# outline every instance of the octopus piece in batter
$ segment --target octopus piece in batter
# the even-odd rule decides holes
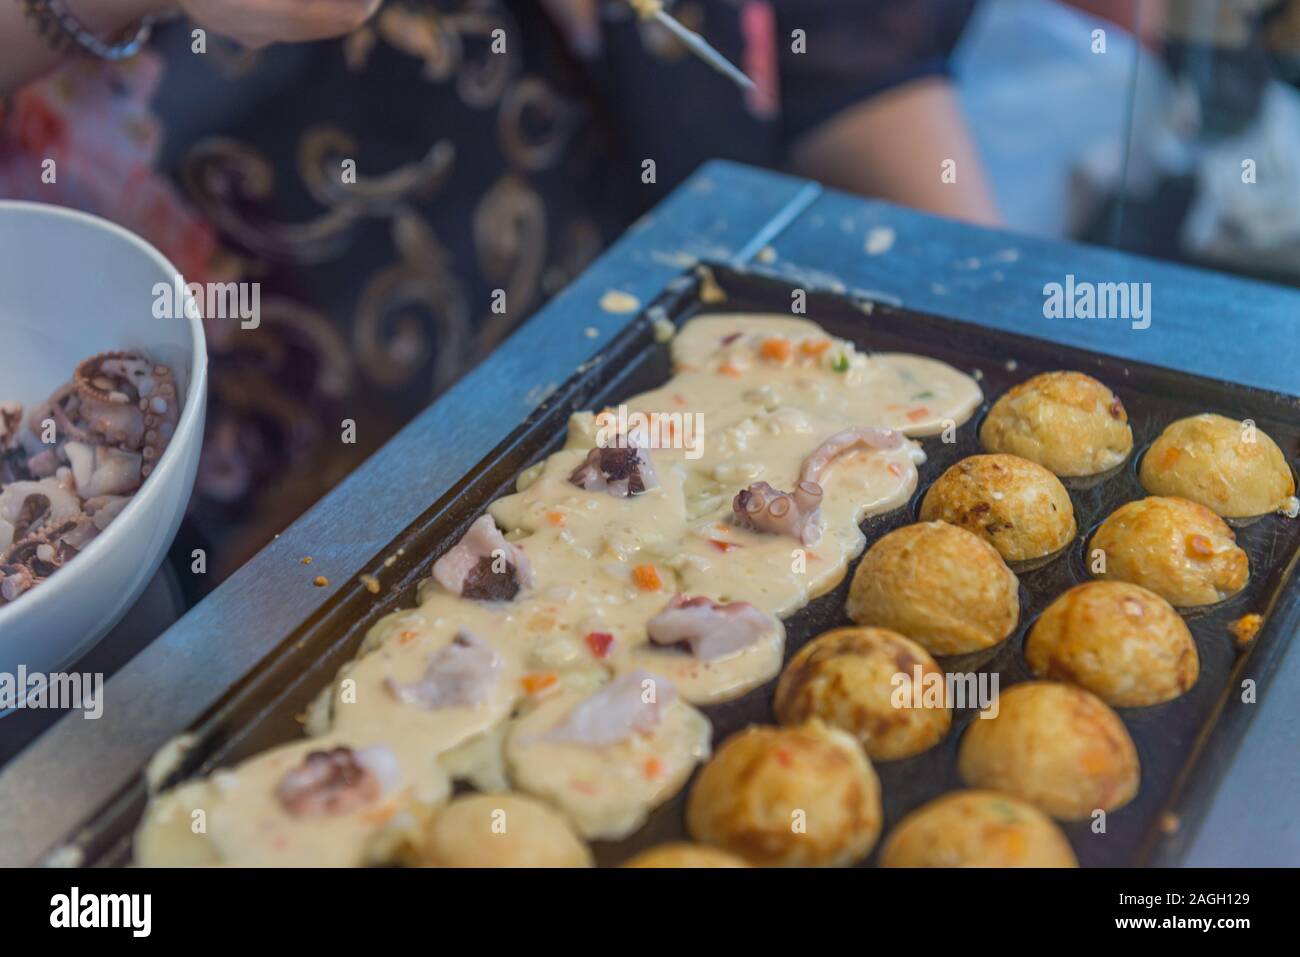
[[[903,433],[897,430],[867,426],[857,426],[836,432],[827,439],[803,461],[800,476],[801,482],[821,483],[826,469],[838,458],[856,449],[875,450],[889,450],[901,448],[905,440]]]
[[[392,695],[404,704],[428,710],[437,708],[474,706],[482,702],[500,678],[503,663],[492,647],[471,632],[461,630],[452,642],[434,655],[425,674],[418,682],[400,683],[388,677],[384,685]]]
[[[294,816],[350,813],[379,799],[398,779],[400,772],[392,755],[387,749],[376,747],[355,751],[348,747],[339,746],[332,749],[308,752],[299,765],[286,773],[277,787],[276,796],[287,812]]]
[[[620,499],[638,495],[657,487],[658,481],[646,449],[635,442],[634,437],[630,436],[623,444],[611,447],[597,447],[590,450],[585,461],[572,472],[570,480],[573,484],[586,490],[604,492]]]
[[[782,492],[763,480],[738,492],[733,501],[733,520],[736,525],[759,532],[788,535],[807,546],[814,546],[820,541],[823,531],[820,507],[824,492],[820,485],[811,481],[799,481],[792,492]]]
[[[652,644],[668,647],[685,647],[697,660],[710,661],[733,654],[757,642],[777,628],[775,620],[747,602],[733,602],[721,604],[705,596],[687,597],[677,593],[665,610],[647,622],[647,632]]]
[[[676,691],[668,682],[660,682],[647,672],[634,671],[610,683],[577,705],[564,720],[545,735],[547,741],[603,747],[617,743],[635,733],[652,733],[660,723],[663,710],[676,699]],[[648,685],[661,684],[652,694],[645,693]]]
[[[534,577],[530,563],[520,548],[507,541],[489,514],[483,515],[474,521],[460,541],[434,564],[433,573],[435,580],[450,592],[465,598],[487,601],[508,601],[514,599],[521,589],[531,586]]]
[[[637,669],[624,675],[590,695],[567,693],[547,700],[517,721],[508,733],[504,752],[513,786],[555,804],[575,825],[587,839],[619,839],[641,826],[650,810],[677,794],[698,762],[708,757],[712,727],[704,716],[682,700],[668,680]]]
[[[216,772],[209,780],[208,835],[220,862],[237,866],[354,866],[392,861],[399,843],[393,832],[408,830],[414,840],[435,808],[445,803],[451,790],[447,778],[432,764],[417,770],[386,743],[359,744],[334,738],[324,742],[301,741],[258,755],[235,768]]]
[[[905,441],[904,435],[894,430],[863,426],[857,426],[834,433],[806,457],[801,466],[800,477],[792,492],[780,491],[764,481],[757,482],[738,493],[733,501],[733,523],[760,532],[788,535],[809,547],[819,544],[824,530],[820,505],[824,496],[822,481],[825,472],[836,459],[856,449],[877,450],[892,450],[900,448]]]
[[[646,622],[647,642],[635,646],[616,666],[618,671],[638,667],[669,679],[684,699],[694,704],[712,704],[730,700],[766,683],[779,672],[785,647],[785,629],[779,619],[744,601],[718,602],[704,596],[688,597],[679,593],[669,602],[668,606]]]
[[[405,849],[418,841],[434,811],[448,800],[451,783],[434,762],[416,770],[385,742],[362,744],[333,737],[325,740],[301,740],[263,752],[234,767],[220,769],[207,778],[188,782],[153,797],[135,848],[137,861],[146,866],[213,864],[250,867],[355,866],[391,863],[402,858]],[[192,825],[201,811],[207,829],[196,833]]]

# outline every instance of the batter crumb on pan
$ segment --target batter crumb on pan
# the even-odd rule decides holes
[[[634,296],[623,291],[611,289],[602,296],[599,302],[601,310],[612,313],[629,313],[636,312],[640,307],[640,301]]]
[[[727,297],[725,292],[717,282],[712,270],[702,265],[697,268],[697,274],[699,278],[699,285],[698,294],[701,301],[706,304],[718,304],[726,301]]]
[[[883,226],[877,226],[868,231],[864,245],[864,250],[867,254],[872,256],[884,254],[893,247],[896,234],[892,228]]]
[[[1161,817],[1159,823],[1159,827],[1162,833],[1169,835],[1177,833],[1181,825],[1181,819],[1177,814],[1170,812],[1166,812]]]
[[[1236,639],[1239,648],[1245,648],[1253,642],[1262,624],[1263,618],[1259,613],[1249,613],[1230,623],[1229,627]]]
[[[313,579],[313,584],[317,587],[325,587],[329,585],[329,580],[323,576],[318,576]]]
[[[375,576],[368,574],[361,574],[359,579],[369,592],[373,594],[378,594],[380,590],[380,584],[378,580]]]
[[[310,556],[304,556],[301,560],[301,564],[306,565],[311,565],[314,559]]]

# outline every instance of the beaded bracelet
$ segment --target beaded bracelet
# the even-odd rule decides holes
[[[137,54],[149,40],[153,26],[153,17],[145,17],[134,31],[127,31],[123,39],[114,43],[105,42],[86,29],[67,8],[62,0],[19,0],[36,31],[49,46],[61,54],[77,51],[103,59],[116,61],[127,59]]]

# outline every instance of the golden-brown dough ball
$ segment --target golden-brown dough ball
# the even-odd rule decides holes
[[[1235,535],[1223,520],[1206,507],[1182,498],[1153,496],[1125,504],[1113,512],[1099,527],[1088,545],[1088,562],[1095,577],[1127,581],[1153,591],[1177,607],[1192,607],[1216,603],[1240,591],[1249,579],[1249,561],[1245,552],[1236,545]]]
[[[1246,518],[1279,510],[1295,493],[1294,477],[1280,449],[1268,435],[1252,425],[1216,414],[1203,414],[1178,420],[1167,426],[1142,458],[1140,473],[1141,484],[1154,495],[1179,497],[1202,504],[1223,517]]]
[[[588,867],[593,863],[590,850],[563,816],[541,802],[521,794],[472,794],[458,798],[437,813],[429,828],[421,862],[435,867]]]
[[[814,717],[854,735],[871,761],[886,761],[908,757],[930,749],[946,735],[952,720],[948,706],[925,706],[923,696],[910,693],[923,687],[916,679],[943,681],[944,673],[922,646],[896,633],[879,628],[840,628],[822,634],[802,648],[789,663],[779,679],[773,708],[782,725],[798,725]]]
[[[1065,835],[1051,819],[1035,807],[1007,794],[980,790],[960,790],[943,795],[908,814],[885,839],[879,860],[883,867],[1036,867],[1077,868],[1077,860]]]
[[[879,836],[882,818],[878,778],[854,737],[815,720],[797,727],[752,726],[729,737],[700,773],[688,800],[687,823],[692,838],[737,854],[753,864],[767,866],[847,866],[867,856]]]
[[[750,865],[742,859],[718,848],[685,842],[676,842],[652,847],[638,854],[624,863],[623,867],[638,868],[742,868]]]
[[[977,535],[946,522],[922,522],[900,528],[882,537],[869,549],[855,571],[847,602],[848,616],[858,624],[890,629],[912,639],[936,656],[950,656],[982,650],[1003,641],[1015,629],[1019,616],[1018,580],[994,547]]]
[[[1059,476],[1088,476],[1114,468],[1124,461],[1132,449],[1133,437],[1124,405],[1106,385],[1080,372],[1058,371],[1040,374],[1011,388],[994,403],[980,430],[980,441],[987,452],[1011,454],[1035,462]]]
[[[919,516],[926,521],[944,521],[965,529],[989,541],[1008,562],[1026,561],[1053,554],[1069,543],[1077,531],[1071,499],[1057,477],[1040,465],[1012,455],[996,454],[971,456],[956,463],[943,473],[926,494]]]
[[[1082,820],[1098,809],[1111,812],[1127,804],[1138,791],[1140,775],[1137,751],[1122,721],[1103,701],[1085,690],[1064,683],[1031,681],[1015,685],[997,698],[995,717],[991,708],[972,719],[959,747],[958,766],[962,779],[970,786],[1009,793],[1033,804],[1059,820]]]
[[[1094,581],[1078,585],[1057,598],[1038,619],[1025,642],[1025,659],[1038,678],[1067,681],[1089,690],[1114,707],[1139,707],[1157,704],[1181,696],[1195,684],[1199,673],[1199,658],[1194,640],[1183,618],[1163,598],[1139,586],[1119,581]]]

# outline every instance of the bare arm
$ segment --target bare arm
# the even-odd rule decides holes
[[[1001,223],[996,203],[949,79],[934,76],[903,84],[839,113],[798,140],[790,153],[795,172],[838,188],[880,198],[944,216],[990,226]],[[944,182],[941,176],[945,160],[954,160],[955,182]]]
[[[26,17],[20,4],[10,0],[0,0],[0,96],[11,94],[20,86],[50,69],[59,62],[60,57],[36,32],[33,25]],[[146,15],[157,12],[171,5],[163,0],[67,0],[66,5],[87,29],[101,37],[112,37]]]
[[[274,43],[308,41],[344,35],[358,28],[379,7],[381,0],[185,0],[63,0],[70,12],[87,28],[102,38],[111,37],[148,14],[157,14],[179,7],[197,24],[252,48]],[[48,48],[27,20],[20,5],[12,0],[0,0],[0,96],[6,95],[57,64],[60,56]]]

